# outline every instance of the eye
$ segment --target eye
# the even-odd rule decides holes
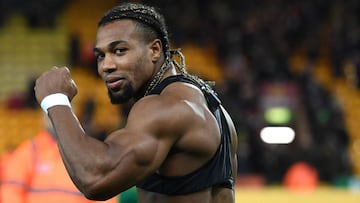
[[[98,62],[103,60],[103,59],[105,56],[105,54],[97,53],[99,54],[95,54],[96,59]]]
[[[117,48],[115,49],[114,50],[114,54],[119,55],[125,54],[123,53],[128,49],[124,48]]]

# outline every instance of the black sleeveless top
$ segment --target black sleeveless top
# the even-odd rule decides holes
[[[174,82],[183,82],[192,84],[198,87],[203,93],[207,101],[210,110],[216,118],[221,134],[221,142],[215,154],[208,162],[198,169],[190,173],[183,176],[170,177],[161,175],[156,173],[148,177],[136,186],[147,191],[170,195],[182,195],[197,192],[213,186],[222,187],[232,189],[234,188],[233,168],[231,148],[231,144],[230,131],[223,112],[220,107],[221,103],[213,91],[205,85],[202,85],[183,75],[175,75],[164,79],[150,94],[160,94],[165,87]]]

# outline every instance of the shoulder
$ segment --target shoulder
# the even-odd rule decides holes
[[[25,171],[32,167],[32,160],[34,152],[33,147],[33,141],[31,140],[25,140],[14,149],[14,151],[10,152],[10,153],[7,159],[5,167],[7,169],[9,169],[11,174],[17,173],[20,171]],[[5,172],[8,173],[9,171]]]
[[[37,151],[41,151],[41,148],[45,147],[48,148],[51,146],[49,144],[53,145],[57,144],[53,141],[50,135],[45,131],[41,131],[33,137],[29,139],[25,140],[17,146],[13,152],[11,153],[13,157],[32,157],[36,150]]]
[[[34,141],[33,139],[29,139],[27,140],[26,140],[19,144],[14,150],[14,151],[11,152],[11,156],[13,157],[27,155],[31,155],[29,154],[33,149],[33,145]]]
[[[135,103],[129,114],[128,121],[128,127],[133,127],[131,125],[146,127],[157,132],[161,131],[166,132],[183,132],[195,124],[198,120],[202,118],[202,114],[204,114],[204,107],[206,107],[206,103],[200,90],[193,85],[177,82],[165,88],[160,95],[151,95],[143,98]]]

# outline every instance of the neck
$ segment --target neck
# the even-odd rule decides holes
[[[162,80],[169,75],[171,75],[176,74],[176,73],[172,64],[169,60],[164,60],[164,62],[158,71],[152,78],[147,88],[146,88],[144,96],[147,96]]]

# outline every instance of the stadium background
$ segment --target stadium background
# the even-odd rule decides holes
[[[188,70],[216,83],[216,88],[234,120],[239,134],[239,166],[237,186],[237,202],[360,202],[360,116],[360,77],[360,3],[355,0],[307,0],[303,1],[291,0],[226,0],[181,0],[149,0],[144,2],[160,8],[166,18],[174,48],[180,47],[186,57]],[[124,105],[119,107],[109,106],[105,88],[97,76],[92,53],[97,21],[102,13],[119,2],[114,0],[75,0],[71,1],[61,0],[0,0],[0,71],[0,150],[2,154],[8,153],[22,141],[33,136],[42,127],[41,112],[33,100],[33,79],[45,70],[54,65],[68,65],[79,88],[79,95],[73,102],[74,108],[87,131],[101,136],[105,133],[122,125],[128,107]],[[296,135],[294,141],[288,144],[269,144],[260,139],[260,130],[267,126],[287,126],[293,128]],[[279,107],[285,111],[281,114],[273,110]]]

